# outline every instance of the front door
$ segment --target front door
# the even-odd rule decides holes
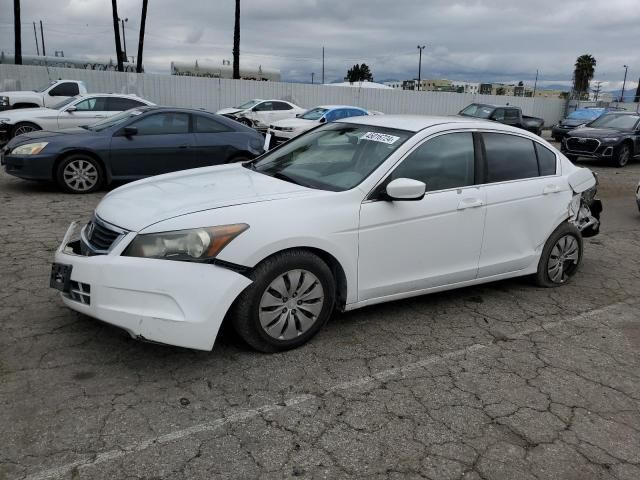
[[[106,105],[107,97],[90,97],[70,105],[61,111],[58,116],[58,128],[69,128],[93,124],[110,115]]]
[[[483,190],[475,185],[475,159],[474,138],[472,132],[456,132],[436,136],[421,144],[407,156],[382,184],[397,178],[408,178],[423,181],[427,186],[427,195],[420,201],[388,201],[378,196],[364,202],[361,207],[359,242],[358,281],[359,301],[412,292],[476,279],[485,219],[485,199]]]
[[[128,126],[137,128],[137,133],[128,137],[118,132],[112,137],[110,153],[112,176],[122,178],[136,178],[192,168],[193,164],[192,159],[193,134],[190,133],[189,122],[189,114],[177,112],[164,112],[162,113],[152,113],[134,121]]]

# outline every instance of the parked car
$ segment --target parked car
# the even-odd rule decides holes
[[[474,103],[459,111],[459,115],[490,120],[523,129],[532,132],[539,136],[541,135],[544,124],[544,120],[540,118],[523,115],[520,107],[482,104]]]
[[[640,181],[639,183],[636,190],[636,202],[639,210],[640,212]]]
[[[106,119],[93,125],[56,131],[37,131],[15,137],[3,148],[4,154],[0,163],[4,163],[7,173],[24,179],[55,181],[62,190],[73,193],[90,193],[116,180],[132,180],[173,171],[248,160],[262,153],[263,138],[259,133],[237,122],[200,110],[149,106],[126,111]]]
[[[552,127],[552,137],[557,141],[561,142],[569,131],[582,127],[604,114],[615,111],[623,111],[623,109],[612,107],[605,108],[587,107],[578,109],[570,113],[567,117],[563,119],[557,124]]]
[[[83,94],[65,100],[51,108],[34,108],[13,110],[0,113],[0,143],[16,136],[38,130],[53,130],[91,124],[95,123],[102,119],[132,108],[151,105],[155,104],[134,95],[108,94]]]
[[[271,123],[288,118],[294,118],[298,115],[306,111],[293,103],[282,100],[270,100],[254,99],[234,108],[225,108],[217,111],[217,115],[222,115],[259,130],[265,131]]]
[[[11,109],[26,108],[51,107],[58,104],[64,100],[78,95],[87,93],[87,89],[84,81],[70,80],[56,80],[48,83],[32,91],[10,91],[0,92],[0,111]]]
[[[361,116],[370,114],[368,111],[358,107],[335,105],[327,105],[313,108],[302,114],[298,114],[295,118],[282,120],[272,123],[267,131],[265,143],[265,149],[270,149],[315,127],[321,124],[330,122],[345,118]]]
[[[618,167],[625,167],[633,157],[640,155],[640,115],[632,112],[617,112],[606,114],[589,123],[584,127],[569,132],[563,141],[561,149],[569,159],[574,160],[580,157],[603,159],[608,160]]]
[[[428,293],[525,275],[534,275],[539,285],[552,287],[564,284],[576,273],[583,255],[582,237],[597,233],[601,207],[596,195],[596,179],[589,169],[576,167],[546,141],[526,131],[474,119],[388,115],[355,117],[321,125],[251,162],[186,171],[143,180],[115,189],[99,203],[91,220],[77,232],[74,221],[55,255],[50,286],[62,290],[62,301],[72,309],[120,327],[136,338],[197,349],[211,350],[224,317],[253,348],[268,352],[298,347],[314,336],[336,309],[347,310]]]

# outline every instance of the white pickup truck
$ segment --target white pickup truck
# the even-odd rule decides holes
[[[61,79],[56,81],[49,82],[41,87],[32,91],[14,91],[0,92],[0,111],[12,109],[42,107],[51,107],[58,104],[64,100],[77,95],[87,93],[87,88],[83,81]]]

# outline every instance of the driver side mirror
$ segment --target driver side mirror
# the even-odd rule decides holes
[[[66,109],[67,114],[68,113],[72,113],[76,111],[77,110],[76,106],[71,106]]]
[[[297,118],[301,118],[303,114],[301,113],[299,113],[294,116]]]
[[[424,198],[426,190],[426,184],[420,181],[407,178],[399,178],[390,182],[386,187],[385,191],[388,199],[394,201],[418,201]]]
[[[127,126],[123,128],[122,133],[123,136],[128,137],[134,136],[138,134],[138,129],[135,127]]]
[[[327,121],[326,117],[322,117],[321,119],[320,117],[319,123],[321,123],[322,124],[327,122]]]

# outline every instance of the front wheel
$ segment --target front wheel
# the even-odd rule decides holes
[[[546,287],[556,287],[567,283],[576,272],[581,262],[583,253],[583,242],[581,233],[575,225],[565,222],[554,231],[545,244],[539,263],[536,275],[536,282],[539,286]]]
[[[614,165],[619,168],[625,167],[628,164],[631,157],[631,149],[627,143],[623,143],[620,147],[617,148],[613,158]]]
[[[255,281],[237,298],[232,314],[233,328],[251,347],[263,352],[273,352],[295,348],[304,344],[320,330],[333,312],[335,300],[335,282],[331,270],[323,260],[310,252],[293,250],[274,255],[260,264],[249,276]]]
[[[20,122],[13,127],[11,131],[11,139],[19,135],[26,134],[35,131],[42,130],[39,126],[29,122]]]
[[[69,156],[59,163],[56,170],[56,180],[59,186],[66,192],[78,194],[90,193],[95,191],[100,188],[104,180],[104,177],[101,166],[95,159],[88,155],[82,154],[75,154]]]

